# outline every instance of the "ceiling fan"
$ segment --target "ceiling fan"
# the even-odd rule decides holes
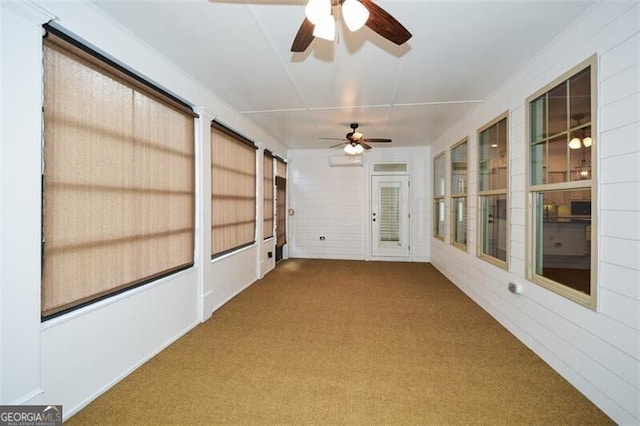
[[[310,0],[305,9],[305,17],[295,37],[291,47],[291,52],[304,52],[315,37],[333,40],[335,36],[335,19],[331,9],[340,7],[345,23],[350,31],[356,31],[364,25],[388,40],[398,45],[403,44],[412,37],[411,33],[390,14],[370,0]]]
[[[361,153],[365,150],[370,150],[372,147],[367,143],[389,143],[393,140],[382,138],[365,138],[362,133],[357,131],[358,123],[351,123],[350,125],[351,131],[345,135],[345,138],[319,138],[325,140],[339,140],[344,142],[331,146],[330,148],[334,148],[342,145],[346,145],[344,149],[347,154],[355,155]]]

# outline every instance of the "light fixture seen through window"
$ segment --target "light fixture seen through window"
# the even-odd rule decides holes
[[[592,145],[591,130],[590,126],[586,126],[576,130],[575,133],[580,132],[582,137],[575,136],[571,138],[568,145],[570,149],[578,149],[582,147],[588,148]],[[584,118],[584,114],[577,114],[576,116],[572,116],[572,119],[576,121],[579,126]]]
[[[574,149],[578,149],[582,147],[583,145],[588,148],[592,145],[592,141],[591,137],[588,136],[581,139],[577,137],[572,138],[569,143],[569,148]]]
[[[578,177],[581,181],[582,180],[590,179],[591,169],[587,161],[588,160],[582,159],[580,165],[577,167]]]

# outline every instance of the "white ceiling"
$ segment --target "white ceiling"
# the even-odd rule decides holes
[[[115,20],[167,57],[241,113],[290,148],[322,148],[334,144],[319,137],[345,137],[350,122],[359,122],[364,137],[393,138],[393,146],[415,146],[429,144],[463,114],[476,106],[591,5],[588,1],[471,1],[383,0],[376,2],[405,26],[414,35],[405,45],[396,46],[367,28],[351,33],[340,23],[337,43],[315,39],[305,53],[292,54],[289,49],[304,16],[305,0],[214,0],[162,1],[94,1],[97,5]]]

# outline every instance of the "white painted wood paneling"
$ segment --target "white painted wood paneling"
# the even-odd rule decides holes
[[[41,396],[40,333],[40,277],[41,265],[39,260],[41,232],[40,224],[41,186],[41,56],[32,52],[41,52],[41,30],[38,25],[38,20],[51,18],[32,5],[6,5],[2,3],[0,7],[0,48],[1,103],[1,181],[0,221],[2,225],[0,281],[0,404],[23,404]]]
[[[291,228],[290,257],[345,259],[371,259],[370,236],[370,175],[372,162],[391,161],[408,162],[411,183],[410,194],[411,219],[410,223],[411,247],[409,259],[413,261],[428,261],[430,229],[427,225],[430,215],[430,200],[426,201],[427,182],[429,158],[429,148],[376,148],[364,154],[362,167],[330,167],[328,157],[337,153],[327,150],[290,150],[290,206],[295,212],[289,223]],[[320,240],[321,235],[325,237],[324,241]]]
[[[598,3],[513,76],[484,103],[465,116],[433,145],[434,152],[446,149],[507,107],[511,110],[510,149],[511,269],[507,272],[432,238],[431,257],[433,263],[457,285],[617,422],[623,424],[636,424],[640,422],[640,261],[640,237],[638,229],[640,206],[640,177],[638,173],[640,86],[637,70],[640,62],[640,2]],[[526,97],[594,53],[599,57],[598,201],[599,227],[595,232],[598,239],[598,268],[599,304],[597,311],[592,311],[526,280],[525,275],[527,234],[526,222],[527,197],[525,191],[526,129],[521,120]],[[470,139],[470,205],[476,198],[475,152],[477,147],[475,139]],[[518,296],[508,293],[506,285],[509,281],[521,282],[524,291]],[[477,223],[470,217],[469,239],[475,238]]]
[[[365,203],[367,199],[365,195],[365,167],[330,167],[328,159],[330,150],[313,150],[307,151],[290,152],[289,174],[290,208],[294,208],[295,214],[289,217],[289,224],[291,228],[290,257],[346,259],[364,259],[365,253]]]
[[[196,270],[189,270],[150,285],[138,288],[128,294],[106,300],[45,323],[42,333],[43,404],[63,404],[65,419],[107,390],[192,328],[198,322]]]

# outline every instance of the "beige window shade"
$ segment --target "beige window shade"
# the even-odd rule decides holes
[[[287,164],[281,159],[276,157],[276,171],[277,175],[276,180],[276,247],[282,247],[287,243],[286,232],[286,217],[287,213],[286,208],[286,180]]]
[[[102,64],[97,65],[95,58],[49,34],[44,43],[44,169],[43,212],[44,254],[42,286],[42,316],[47,317],[190,266],[194,260],[195,188],[194,131],[193,115],[129,84],[128,78]]]
[[[398,183],[392,186],[384,186],[380,188],[380,220],[380,241],[387,242],[400,242],[400,188]]]
[[[287,166],[286,162],[281,159],[277,157],[276,158],[276,172],[277,176],[281,177],[286,179],[287,171]]]
[[[265,150],[263,153],[263,239],[271,238],[273,236],[274,222],[274,167],[273,156],[270,151]]]
[[[256,147],[233,135],[233,132],[223,128],[214,122],[211,135],[212,145],[211,155],[212,215],[212,257],[216,257],[248,245],[255,243],[256,216]]]

